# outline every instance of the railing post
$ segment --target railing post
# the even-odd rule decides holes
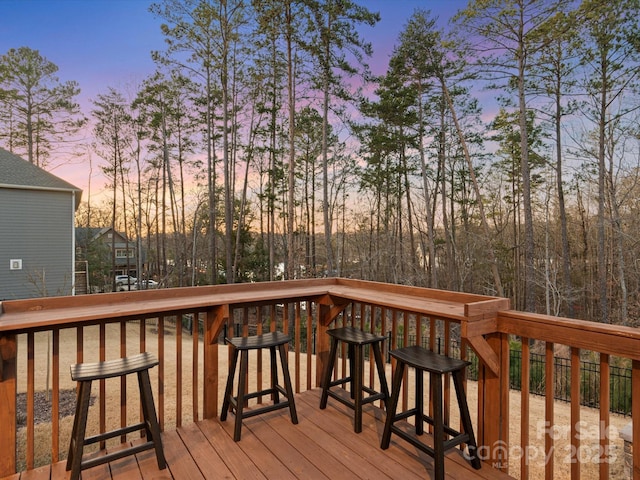
[[[319,387],[323,372],[328,360],[329,348],[329,341],[326,332],[328,330],[328,326],[332,319],[331,316],[331,308],[329,305],[319,304],[317,305],[316,338],[316,387]]]
[[[211,309],[206,312],[206,322],[204,336],[203,354],[204,358],[203,404],[203,417],[206,419],[216,417],[218,412],[218,388],[220,375],[219,368],[217,339],[222,328],[225,323],[229,318],[230,305],[222,305]]]
[[[0,406],[0,423],[3,427],[0,430],[0,452],[4,452],[0,457],[0,477],[12,475],[16,472],[16,433],[17,429],[16,418],[17,376],[17,362],[16,364],[17,351],[16,334],[4,335],[0,337]]]
[[[486,336],[487,342],[498,358],[500,368],[498,376],[484,365],[479,365],[478,376],[478,438],[479,452],[482,460],[488,462],[492,467],[508,472],[509,428],[509,346],[507,334],[494,333]]]

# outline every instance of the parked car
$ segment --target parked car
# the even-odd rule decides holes
[[[126,275],[116,275],[115,279],[116,287],[116,291],[120,291],[135,290],[136,286],[137,278]]]
[[[155,281],[151,279],[147,280],[141,280],[137,281],[135,285],[137,290],[152,289],[157,288],[159,284]]]

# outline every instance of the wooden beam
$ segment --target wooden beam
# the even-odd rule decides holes
[[[500,362],[498,356],[483,336],[476,336],[474,337],[466,337],[467,340],[480,359],[484,364],[495,376],[499,376],[500,372]]]
[[[203,416],[205,419],[210,418],[216,418],[218,411],[218,396],[219,374],[218,348],[217,339],[224,324],[229,318],[230,305],[219,305],[208,310],[206,314],[206,322],[204,334],[204,363],[203,367],[204,371],[203,396]]]

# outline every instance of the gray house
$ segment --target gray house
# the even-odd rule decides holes
[[[75,248],[74,217],[81,198],[81,190],[15,155],[0,148],[0,301],[5,300],[46,296],[70,295],[74,293],[74,260]]]

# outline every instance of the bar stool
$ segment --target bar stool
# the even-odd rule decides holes
[[[233,354],[220,417],[220,421],[225,421],[229,410],[235,409],[234,441],[239,441],[241,437],[242,420],[259,414],[289,407],[292,424],[298,424],[298,420],[291,381],[288,368],[286,345],[290,340],[290,336],[280,332],[271,332],[266,334],[244,337],[225,338],[225,341],[233,346]],[[248,358],[250,350],[259,350],[267,347],[270,351],[271,369],[271,388],[247,394],[246,389],[248,378]],[[245,411],[244,407],[247,400],[271,393],[273,403],[262,407],[254,408]],[[284,382],[284,387],[279,385],[276,358],[276,346],[279,350]],[[237,395],[233,396],[233,384],[239,355],[240,353],[240,370],[238,378],[238,388]],[[285,395],[286,400],[281,400],[279,394]]]
[[[382,400],[387,403],[389,395],[380,345],[387,338],[352,327],[347,326],[326,331],[331,336],[331,346],[329,356],[329,360],[323,375],[320,409],[325,409],[327,404],[328,396],[332,397],[351,408],[355,410],[354,431],[359,434],[362,430],[362,405],[378,400]],[[380,392],[363,384],[364,368],[364,345],[370,345],[373,351],[381,388]],[[331,381],[331,376],[336,361],[338,342],[343,342],[348,345],[349,367],[349,376]],[[353,401],[348,400],[330,389],[335,386],[344,385],[350,382],[350,396]],[[364,397],[363,392],[367,392],[368,396]]]
[[[389,353],[398,360],[393,379],[392,391],[380,448],[385,449],[389,448],[391,433],[394,433],[434,458],[434,478],[440,480],[444,478],[444,452],[462,443],[467,443],[472,466],[476,469],[481,469],[481,463],[477,453],[477,448],[463,384],[464,369],[471,363],[434,353],[420,346],[412,346],[394,350]],[[459,432],[444,424],[442,389],[442,376],[447,373],[452,373],[464,433]],[[397,406],[405,369],[408,366],[416,368],[415,408],[396,414]],[[419,441],[413,436],[393,424],[398,421],[415,415],[415,435],[423,435],[423,420],[434,426],[433,448]],[[424,414],[423,383],[423,371],[429,372],[433,395],[433,418]],[[453,437],[445,441],[445,433]]]
[[[166,469],[166,461],[164,456],[159,426],[155,409],[149,376],[149,369],[159,364],[158,359],[152,354],[147,352],[119,359],[93,363],[85,363],[75,364],[70,367],[71,378],[79,383],[76,411],[72,430],[66,470],[71,470],[71,480],[77,480],[82,470],[150,449],[154,448],[159,469]],[[137,373],[144,422],[85,438],[92,381],[97,380],[124,376]],[[84,446],[136,431],[145,431],[147,442],[115,452],[82,461]]]

